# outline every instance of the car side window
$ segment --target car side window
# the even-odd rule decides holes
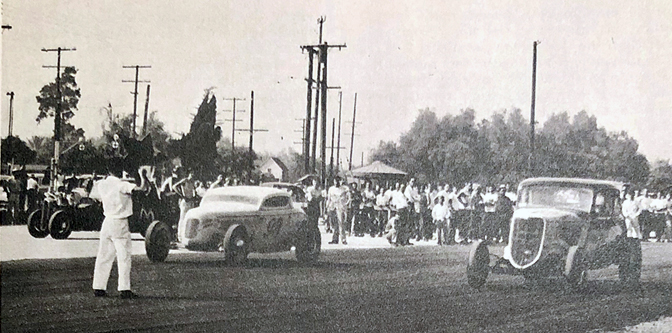
[[[266,199],[262,205],[262,208],[284,208],[288,206],[289,206],[289,197],[283,196],[275,196],[277,197],[273,197]]]
[[[602,192],[596,194],[594,203],[593,212],[599,217],[610,217],[614,216],[614,211],[616,200],[617,199],[608,193],[600,193]]]

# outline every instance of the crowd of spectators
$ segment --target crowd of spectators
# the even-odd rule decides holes
[[[322,216],[327,232],[333,233],[332,244],[340,242],[347,244],[347,235],[361,237],[367,234],[371,237],[386,237],[393,244],[399,246],[413,245],[412,240],[436,240],[437,244],[444,245],[459,243],[466,244],[478,239],[483,239],[495,242],[506,242],[508,235],[508,223],[513,213],[515,194],[511,193],[506,185],[499,186],[497,190],[492,186],[483,187],[476,184],[469,183],[460,188],[446,184],[419,184],[412,178],[406,183],[397,182],[384,186],[366,180],[361,187],[356,183],[345,184],[340,177],[336,177],[327,189],[320,189],[316,181],[306,189],[308,202],[310,219],[315,220]],[[323,199],[324,205],[322,210],[317,209]]]
[[[436,241],[438,245],[467,244],[477,240],[485,240],[495,243],[504,243],[508,241],[509,226],[517,196],[508,184],[493,185],[465,184],[460,187],[446,183],[440,184],[419,184],[412,178],[407,182],[396,182],[384,186],[366,180],[361,186],[354,182],[347,185],[340,177],[336,177],[327,189],[321,189],[315,180],[306,190],[310,218],[316,223],[321,219],[325,225],[326,232],[333,233],[332,244],[340,243],[347,244],[347,236],[361,237],[367,234],[371,237],[387,237],[390,243],[399,246],[412,245],[412,240]],[[636,223],[638,237],[646,241],[650,240],[664,242],[672,241],[672,193],[654,193],[643,189],[639,191],[627,190],[624,194],[623,213],[629,224]]]

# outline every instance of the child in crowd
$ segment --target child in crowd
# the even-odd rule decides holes
[[[396,245],[397,236],[396,225],[399,218],[398,213],[397,215],[396,211],[392,211],[391,213],[392,215],[390,219],[389,219],[385,228],[385,236],[390,244]]]

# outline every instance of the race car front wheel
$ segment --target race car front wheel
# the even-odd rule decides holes
[[[224,239],[224,245],[226,261],[230,266],[241,266],[245,264],[247,260],[248,250],[248,238],[244,227],[237,225],[233,225],[228,229]]]

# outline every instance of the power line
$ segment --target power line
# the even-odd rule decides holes
[[[134,95],[133,113],[132,128],[132,135],[135,139],[136,133],[136,127],[137,107],[138,85],[139,82],[150,83],[150,81],[146,80],[139,81],[139,68],[152,68],[148,65],[135,65],[133,66],[121,66],[126,69],[133,68],[135,69],[135,80],[122,80],[123,83],[134,83],[135,90],[130,93]]]

